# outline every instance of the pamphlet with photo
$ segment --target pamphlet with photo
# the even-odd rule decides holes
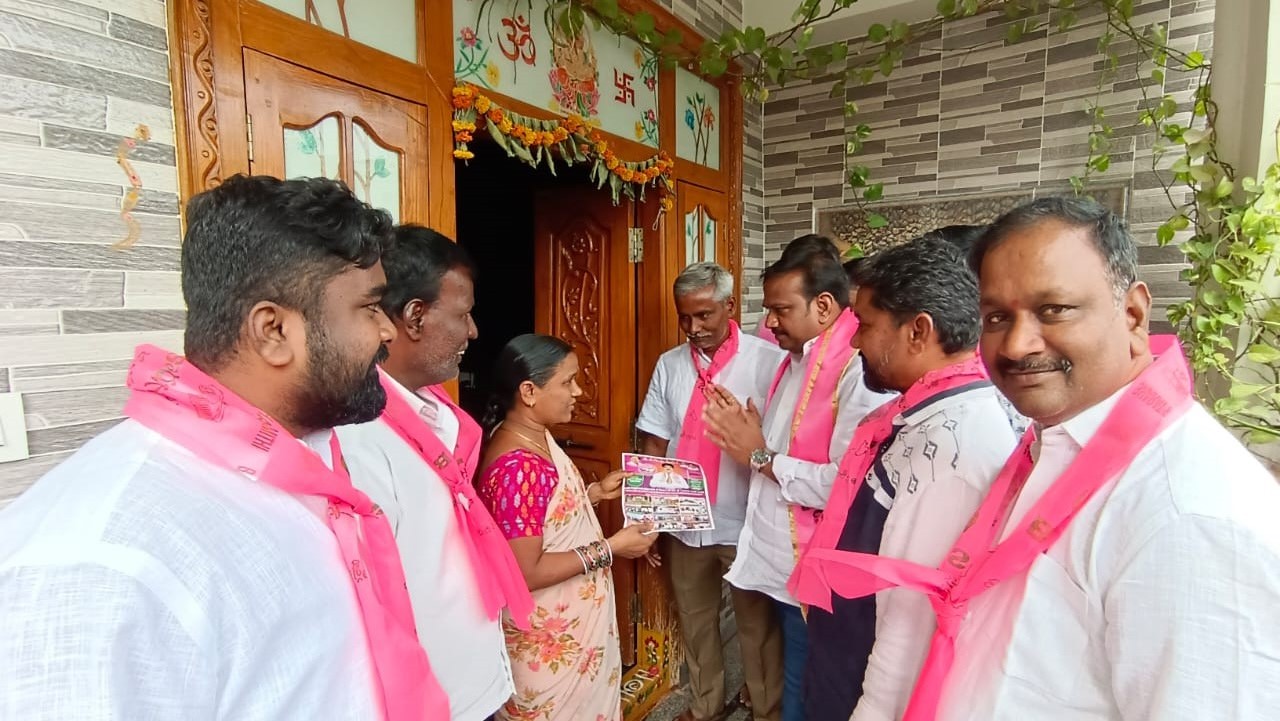
[[[682,531],[715,529],[703,471],[699,464],[683,460],[636,454],[622,454],[622,467],[626,474],[622,488],[622,500],[624,515],[630,522],[652,522],[658,531]]]

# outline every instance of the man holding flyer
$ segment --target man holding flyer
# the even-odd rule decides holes
[[[732,319],[735,306],[732,274],[715,263],[698,263],[685,268],[673,285],[680,326],[688,341],[660,356],[636,427],[647,435],[642,450],[652,456],[676,458],[698,463],[704,472],[715,529],[674,533],[664,548],[681,625],[693,699],[692,708],[679,718],[683,721],[710,721],[724,716],[726,693],[719,620],[722,577],[736,557],[736,543],[745,518],[750,469],[733,461],[707,438],[703,420],[707,389],[717,384],[737,395],[744,404],[750,399],[761,406],[785,353],[767,342],[742,332]],[[782,693],[781,634],[768,596],[734,588],[731,592],[754,720],[778,721]]]

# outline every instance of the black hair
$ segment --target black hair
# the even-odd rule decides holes
[[[551,378],[560,364],[572,351],[572,347],[566,342],[556,337],[539,334],[525,334],[512,338],[497,355],[492,376],[492,389],[482,422],[485,428],[491,430],[504,419],[513,406],[521,384],[531,380],[537,387],[543,387]]]
[[[1137,279],[1137,250],[1124,220],[1091,198],[1072,196],[1052,196],[1032,200],[1009,211],[995,221],[973,247],[969,257],[969,265],[974,272],[980,275],[983,259],[990,249],[1001,242],[1010,233],[1046,221],[1057,221],[1074,228],[1088,228],[1094,246],[1103,261],[1116,298],[1121,298]]]
[[[387,289],[381,301],[382,310],[393,320],[400,318],[406,305],[414,299],[420,299],[429,307],[439,299],[443,277],[451,270],[461,270],[474,280],[477,268],[468,253],[462,247],[446,236],[432,229],[417,224],[404,224],[394,228],[395,243],[383,256],[383,265],[387,278]]]
[[[966,258],[974,245],[984,234],[988,229],[989,225],[972,225],[956,224],[938,228],[931,231],[925,235],[940,238],[955,245]]]
[[[218,370],[234,357],[248,313],[258,302],[269,301],[302,313],[309,323],[321,322],[323,290],[330,280],[353,266],[364,269],[376,264],[392,241],[393,222],[389,214],[358,200],[343,182],[322,178],[280,179],[267,176],[236,175],[192,198],[187,207],[187,227],[181,251],[181,287],[188,311],[184,342],[186,356],[198,367],[209,372]]]
[[[964,262],[964,255],[956,245],[932,233],[904,244],[889,248],[872,256],[859,268],[856,282],[858,286],[871,292],[873,306],[892,314],[899,324],[907,322],[921,312],[931,317],[943,351],[948,354],[976,348],[981,332],[977,278]]]
[[[856,280],[859,267],[865,262],[867,256],[863,256],[844,261],[842,265],[851,286],[858,284]]]
[[[839,252],[831,240],[823,236],[810,234],[795,239],[784,249],[780,258],[764,270],[761,277],[764,281],[799,270],[803,275],[803,291],[805,299],[810,302],[824,292],[830,293],[841,308],[848,308],[849,279],[841,262]]]

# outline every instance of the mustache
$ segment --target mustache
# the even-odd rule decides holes
[[[1072,369],[1072,364],[1069,360],[1062,358],[1054,358],[1029,356],[1018,360],[1000,359],[997,365],[1000,373],[1017,373],[1060,372],[1069,373]]]
[[[389,357],[389,347],[384,343],[379,348],[375,356],[371,365],[375,366],[384,363]]]

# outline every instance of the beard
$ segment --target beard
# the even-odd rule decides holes
[[[368,361],[353,362],[344,357],[330,337],[318,323],[308,327],[308,370],[305,378],[296,390],[294,409],[295,422],[301,427],[318,429],[369,422],[379,417],[385,408],[386,396],[378,375],[378,365],[388,357],[386,345],[381,345],[373,358]]]
[[[863,377],[864,385],[870,390],[877,393],[898,393],[900,389],[893,387],[878,370],[889,366],[890,361],[888,351],[880,354],[879,363],[873,363],[869,355],[863,353]]]

